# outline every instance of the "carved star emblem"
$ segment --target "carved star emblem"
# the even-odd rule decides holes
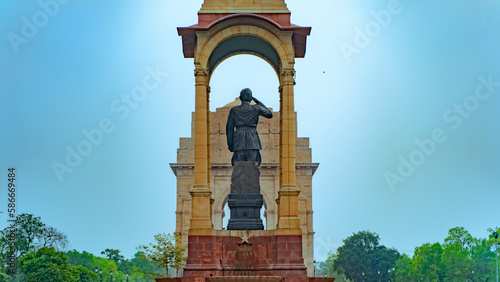
[[[245,235],[241,236],[240,237],[241,241],[242,240],[241,244],[246,243],[248,244],[249,243],[248,241],[251,236]]]

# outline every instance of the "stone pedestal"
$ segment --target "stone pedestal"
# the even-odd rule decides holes
[[[269,276],[290,277],[307,279],[306,269],[302,256],[302,239],[300,235],[290,236],[275,235],[275,231],[258,230],[248,231],[240,230],[228,231],[219,231],[212,236],[189,236],[187,264],[184,269],[184,278],[205,277],[228,277]]]
[[[231,179],[231,192],[228,197],[228,206],[230,209],[230,217],[227,228],[229,230],[263,230],[264,226],[261,218],[260,217],[260,211],[263,205],[263,197],[260,193],[260,186],[259,182],[260,172],[255,162],[251,161],[240,161],[234,163],[234,167]]]
[[[228,205],[230,209],[230,218],[228,222],[227,230],[263,230],[264,228],[263,222],[260,216],[260,211],[263,205],[263,196],[260,194],[249,194],[245,195],[231,194],[228,197]]]
[[[246,195],[256,194],[260,194],[260,185],[259,181],[260,173],[259,169],[256,164],[256,162],[250,161],[239,161],[234,163],[234,166],[231,178],[231,194]]]
[[[190,235],[188,245],[188,256],[187,263],[184,269],[182,282],[235,281],[254,281],[258,282],[271,281],[294,282],[333,281],[334,278],[315,280],[316,278],[307,276],[306,266],[304,264],[302,249],[302,235],[282,235],[279,230],[223,230],[221,231],[213,231],[211,235]]]

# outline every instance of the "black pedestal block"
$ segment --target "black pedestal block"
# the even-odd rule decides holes
[[[260,194],[229,194],[228,199],[228,205],[230,209],[230,218],[228,222],[227,230],[263,230],[264,228],[263,223],[260,217],[260,211],[263,205],[263,196]]]

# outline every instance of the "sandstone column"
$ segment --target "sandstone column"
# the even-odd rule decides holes
[[[294,84],[294,76],[295,72],[293,67],[282,69],[280,82],[281,80],[280,95],[281,96],[280,109],[280,187],[278,199],[278,220],[277,229],[300,229],[300,222],[298,208],[298,196],[300,192],[296,184],[295,159],[296,124],[294,106],[294,94],[293,90]]]
[[[199,229],[212,229],[211,208],[212,203],[211,198],[211,192],[209,186],[209,180],[210,174],[209,170],[210,166],[209,149],[210,151],[209,138],[209,103],[208,72],[203,68],[196,68],[195,73],[196,87],[195,110],[194,141],[194,184],[190,192],[192,196],[192,215],[190,223],[190,229],[194,230]]]

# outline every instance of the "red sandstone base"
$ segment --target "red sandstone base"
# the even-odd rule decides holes
[[[229,282],[234,281],[251,282],[305,282],[314,281],[331,282],[335,278],[319,278],[307,277],[307,269],[302,258],[302,240],[301,235],[287,235],[259,236],[246,238],[231,236],[190,236],[188,238],[188,257],[182,278],[171,278],[167,280],[161,280],[167,278],[158,278],[157,281],[206,282],[210,281],[217,282]]]

